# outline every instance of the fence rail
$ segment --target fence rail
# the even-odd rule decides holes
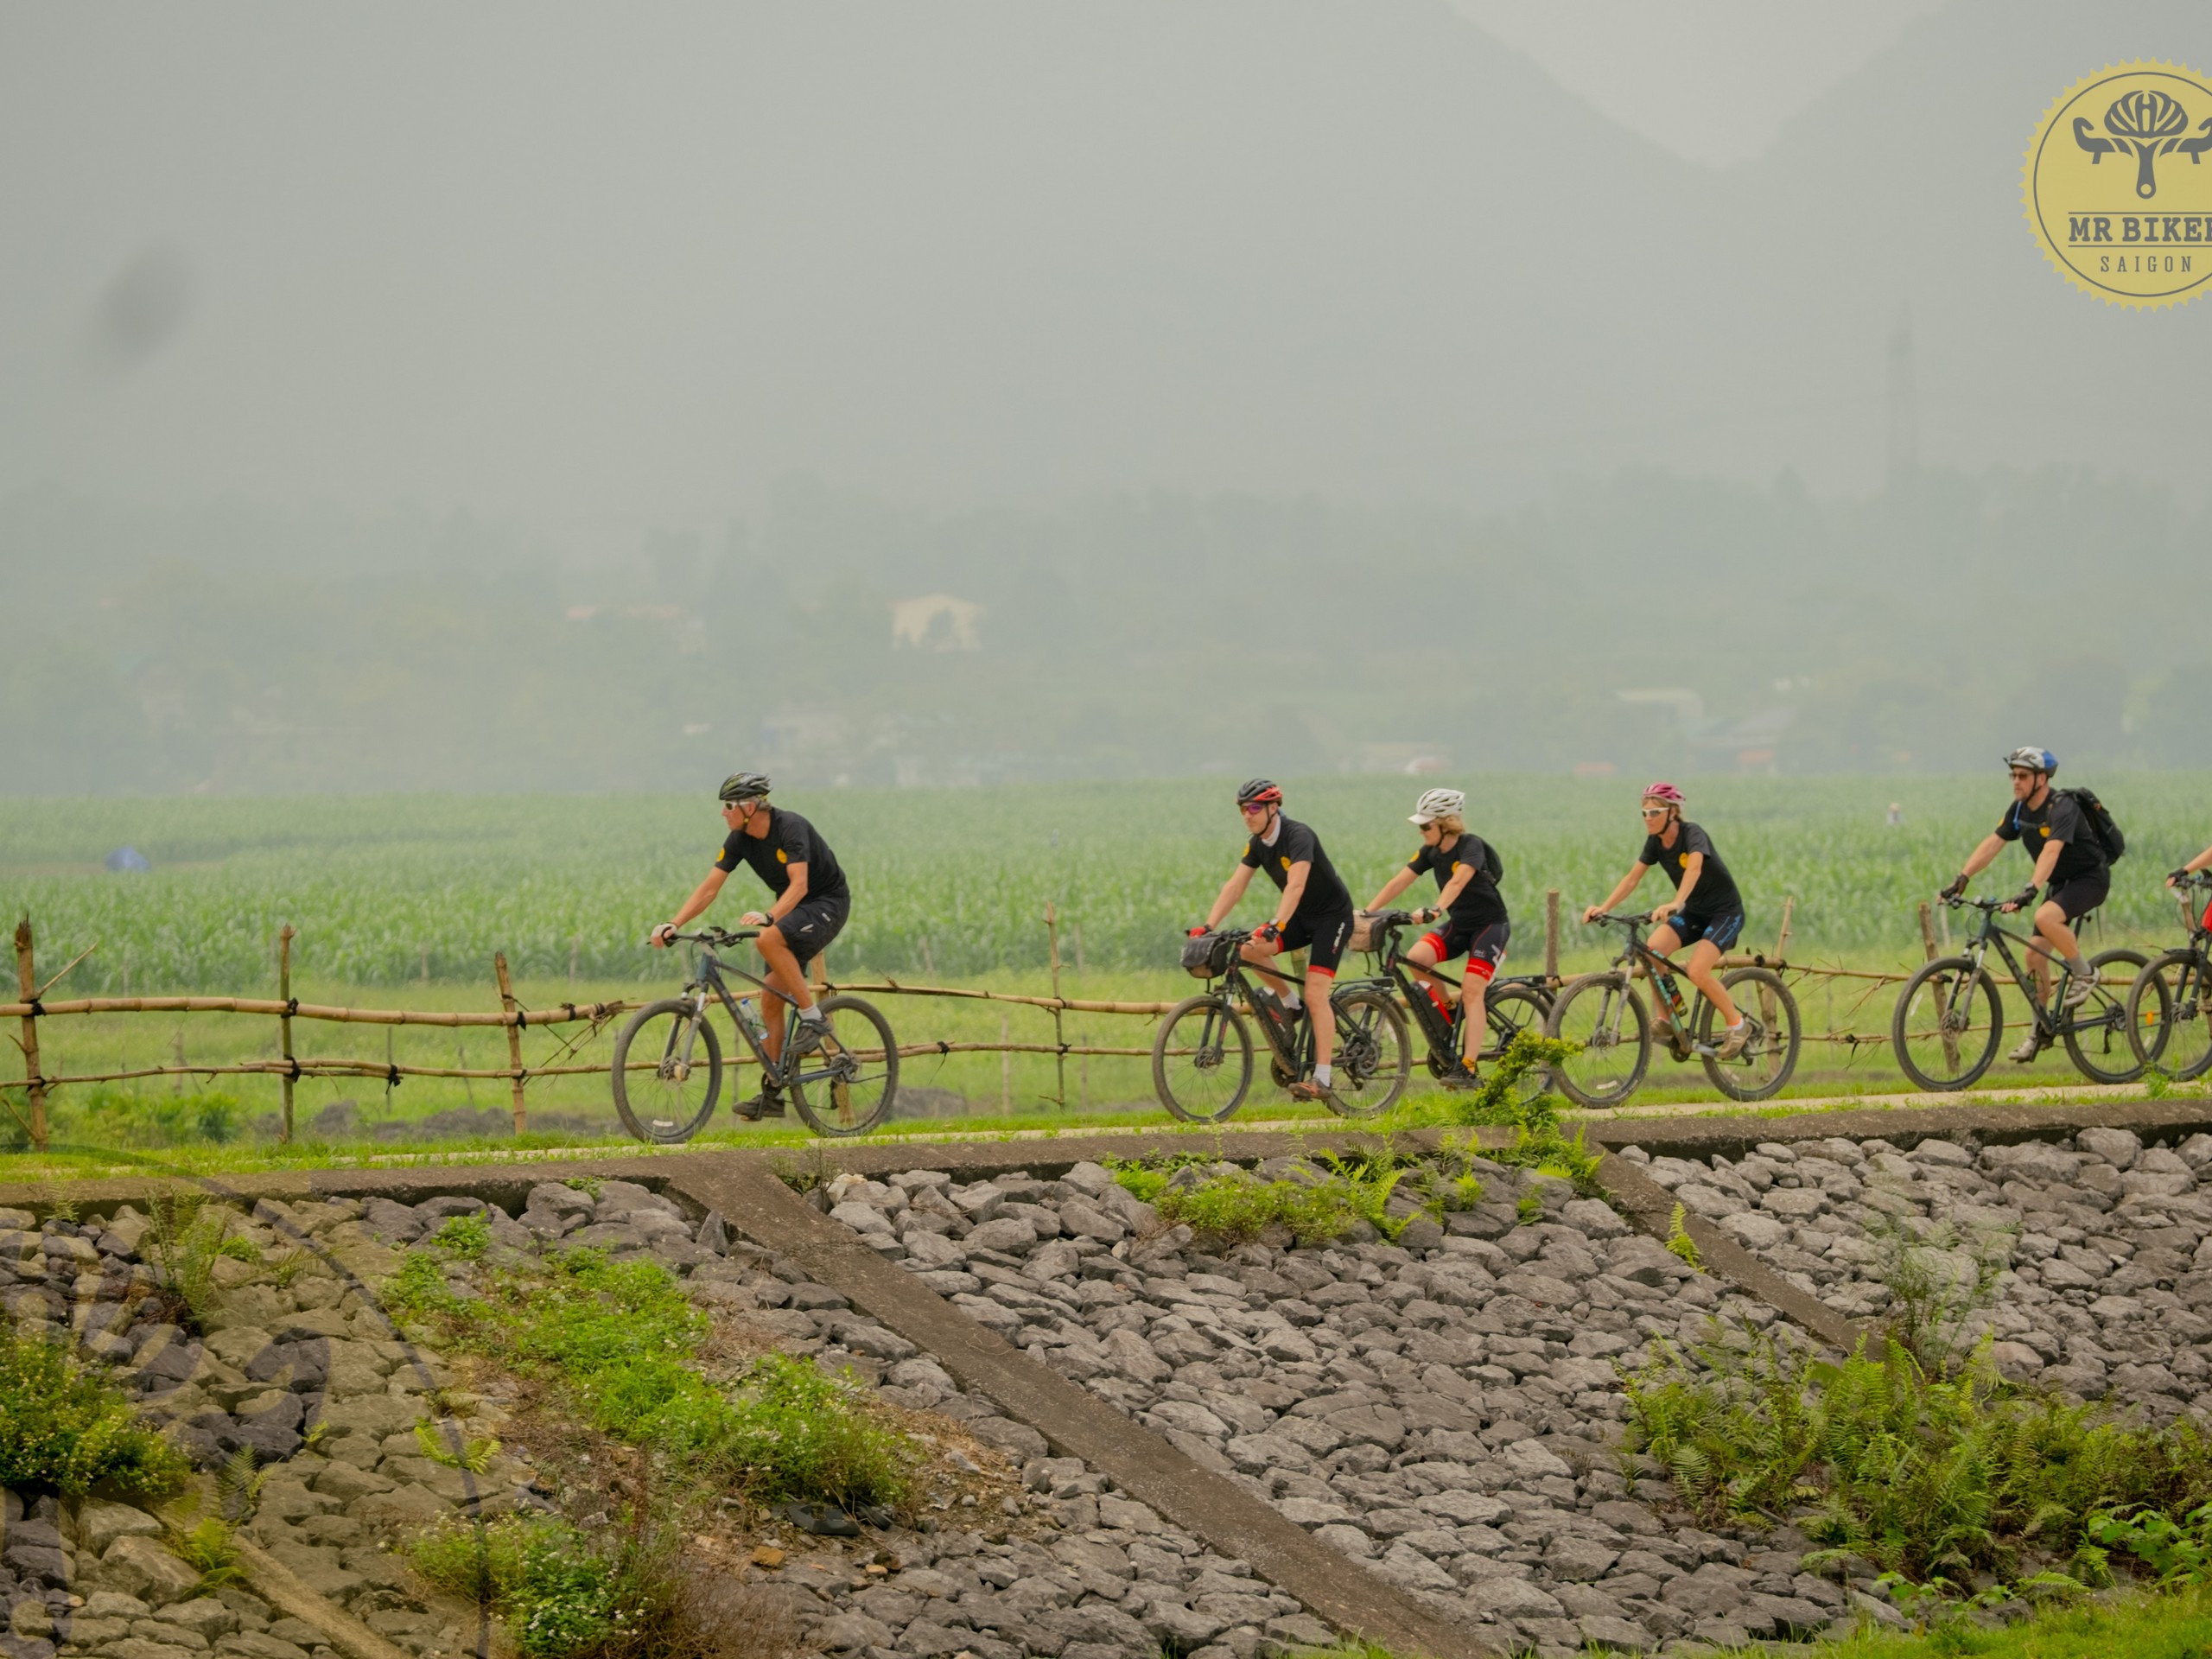
[[[526,1132],[525,1086],[535,1078],[605,1073],[609,1064],[567,1063],[612,1020],[639,1005],[623,999],[525,1010],[514,998],[505,955],[493,957],[499,1011],[385,1009],[304,1003],[290,995],[290,947],[296,932],[288,923],[277,936],[280,996],[101,996],[50,1001],[44,995],[98,947],[85,950],[42,984],[37,979],[32,925],[26,916],[15,931],[19,1000],[0,1005],[0,1017],[20,1020],[24,1074],[21,1080],[0,1080],[0,1103],[41,1153],[48,1147],[47,1097],[56,1088],[167,1077],[274,1076],[283,1083],[282,1139],[293,1138],[293,1085],[302,1077],[439,1078],[509,1082],[516,1135]],[[42,1073],[38,1037],[39,1020],[99,1014],[213,1013],[276,1019],[280,1027],[280,1058],[200,1065],[178,1064],[62,1076]],[[1046,912],[1054,995],[1046,996],[974,988],[902,983],[890,974],[873,982],[830,982],[817,957],[816,982],[819,990],[991,1002],[1032,1007],[1053,1016],[1054,1041],[1014,1041],[1003,1020],[1000,1040],[925,1040],[900,1044],[901,1058],[988,1053],[1053,1056],[1062,1064],[1059,1102],[1065,1103],[1065,1061],[1069,1058],[1148,1058],[1152,1048],[1066,1041],[1061,1021],[1069,1014],[1157,1019],[1177,1005],[1172,1001],[1107,1001],[1060,996],[1057,912],[1048,906]],[[510,1064],[504,1067],[440,1066],[372,1059],[296,1057],[291,1025],[296,1020],[397,1027],[504,1029]],[[1885,985],[1904,982],[1909,975],[1788,962],[1793,899],[1786,900],[1774,951],[1726,956],[1719,967],[1763,966],[1795,977],[1859,981],[1867,985],[1853,1012]],[[520,1046],[524,1029],[583,1026],[548,1065],[525,1065]],[[1556,891],[1547,894],[1543,982],[1559,987],[1560,907]],[[1885,1047],[1888,1033],[1804,1033],[1802,1041],[1859,1047]],[[1928,954],[1936,953],[1927,905],[1919,916]],[[18,1111],[14,1095],[22,1095],[27,1111]],[[738,1055],[735,1065],[754,1064],[750,1055]],[[628,1069],[652,1069],[643,1060]]]

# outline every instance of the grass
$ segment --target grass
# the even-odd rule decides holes
[[[156,1192],[148,1201],[149,1227],[142,1242],[142,1251],[154,1271],[156,1294],[170,1319],[190,1331],[200,1331],[218,1294],[214,1274],[216,1262],[226,1258],[258,1263],[262,1253],[251,1241],[229,1232],[238,1216],[226,1207],[209,1203],[204,1194],[190,1192]]]
[[[915,1450],[904,1434],[866,1411],[852,1385],[783,1355],[765,1355],[721,1382],[698,1369],[709,1324],[664,1268],[648,1262],[612,1262],[593,1249],[565,1252],[543,1267],[526,1262],[480,1274],[476,1294],[461,1295],[447,1279],[448,1267],[470,1260],[471,1237],[442,1232],[430,1246],[408,1251],[386,1294],[392,1313],[440,1344],[493,1356],[520,1374],[556,1385],[579,1418],[616,1440],[662,1454],[706,1485],[764,1504],[792,1498],[827,1501],[846,1508],[906,1503]]]
[[[101,1373],[76,1359],[64,1344],[0,1325],[0,1485],[48,1485],[72,1497],[99,1490],[134,1498],[156,1499],[178,1490],[188,1472],[183,1459]]]
[[[523,1659],[571,1659],[575,1655],[632,1652],[664,1614],[662,1586],[635,1560],[598,1550],[577,1530],[557,1518],[517,1516],[480,1525],[456,1520],[427,1529],[405,1548],[410,1563],[434,1588],[489,1608],[505,1624]]]
[[[2044,1605],[2018,1621],[1991,1628],[1952,1611],[1914,1631],[1897,1631],[1867,1624],[1849,1635],[1801,1643],[1760,1645],[1742,1650],[1746,1656],[1785,1652],[1802,1659],[2205,1659],[2212,1651],[2212,1592],[2197,1587],[2180,1593],[2120,1592],[2070,1605]],[[1298,1659],[1399,1659],[1391,1650],[1372,1643],[1350,1641],[1325,1649],[1303,1649]],[[1598,1648],[1595,1659],[1612,1659],[1613,1649]]]
[[[1670,1348],[1624,1378],[1630,1412],[1624,1451],[1651,1455],[1666,1466],[1682,1500],[1710,1522],[1794,1520],[1834,1563],[1854,1556],[1916,1584],[1989,1574],[2012,1580],[2043,1567],[2095,1579],[2103,1573],[2104,1548],[2088,1535],[2094,1516],[2126,1506],[2182,1514],[2212,1500],[2212,1446],[2187,1419],[2159,1430],[2141,1427],[2102,1408],[2012,1391],[1999,1380],[1985,1351],[1978,1351],[1955,1377],[1930,1375],[1895,1340],[1876,1357],[1862,1348],[1840,1364],[1820,1361],[1748,1330],[1739,1340],[1719,1329],[1692,1361]]]

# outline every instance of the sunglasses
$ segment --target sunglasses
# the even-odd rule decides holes
[[[1663,817],[1670,809],[1662,807],[1656,809],[1650,808],[1642,809],[1641,815],[1645,817]]]

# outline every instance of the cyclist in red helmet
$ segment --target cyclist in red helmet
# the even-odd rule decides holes
[[[1650,785],[1643,793],[1641,810],[1647,837],[1637,861],[1605,902],[1585,910],[1584,923],[1624,902],[1654,866],[1662,868],[1675,886],[1675,897],[1652,907],[1655,929],[1648,943],[1656,952],[1669,957],[1687,943],[1691,948],[1686,966],[1687,976],[1725,1023],[1726,1032],[1715,1052],[1724,1061],[1740,1055],[1750,1033],[1742,1015],[1713,971],[1726,950],[1740,937],[1745,920],[1744,904],[1736,885],[1704,829],[1682,817],[1685,798],[1677,786],[1662,780]]]
[[[1304,992],[1313,1034],[1313,1077],[1294,1083],[1289,1092],[1297,1100],[1321,1100],[1332,1089],[1335,1021],[1330,996],[1338,964],[1351,938],[1354,917],[1351,896],[1312,829],[1282,815],[1281,787],[1266,779],[1253,779],[1239,789],[1236,800],[1249,836],[1246,850],[1197,932],[1210,931],[1235,908],[1245,893],[1255,870],[1262,870],[1281,893],[1274,916],[1241,947],[1243,960],[1279,982],[1269,964],[1280,951],[1308,949]]]

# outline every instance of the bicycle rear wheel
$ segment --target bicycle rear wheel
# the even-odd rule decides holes
[[[2099,1083],[2122,1084],[2137,1080],[2145,1068],[2135,1049],[2128,1011],[2129,995],[2147,959],[2141,952],[2126,949],[2106,951],[2089,960],[2101,980],[2079,1007],[2062,1014],[2062,1037],[2069,1057],[2084,1075]],[[2107,969],[2127,969],[2125,985],[2115,976],[2107,981]]]
[[[1577,1044],[1577,1051],[1554,1068],[1553,1077],[1567,1097],[1585,1107],[1601,1108],[1619,1104],[1641,1084],[1649,1062],[1652,1041],[1648,1011],[1623,974],[1602,971],[1580,976],[1562,988],[1547,1023],[1547,1034]]]
[[[1219,995],[1201,994],[1185,1000],[1165,1017],[1154,1042],[1152,1060],[1155,1091],[1163,1106],[1176,1118],[1194,1122],[1222,1122],[1236,1111],[1251,1084],[1254,1052],[1251,1033],[1243,1018]]]
[[[1410,1049],[1404,1019],[1393,1001],[1384,992],[1358,988],[1332,996],[1337,1022],[1331,1087],[1323,1098],[1338,1116],[1354,1119],[1373,1116],[1389,1109],[1402,1094],[1410,1071]]]
[[[793,1108],[815,1132],[826,1137],[842,1138],[867,1134],[888,1117],[895,1096],[900,1058],[887,1018],[869,1002],[842,993],[818,1002],[830,1029],[818,1048],[800,1058],[798,1072],[785,1084]]]
[[[1513,985],[1490,991],[1484,996],[1485,1040],[1478,1058],[1486,1065],[1494,1065],[1502,1061],[1515,1039],[1524,1031],[1543,1037],[1550,1008],[1549,999],[1529,986]],[[1538,1096],[1552,1086],[1551,1068],[1539,1064],[1522,1074],[1514,1091],[1516,1100],[1524,1102]]]
[[[681,997],[650,1002],[632,1017],[615,1039],[611,1063],[611,1089],[617,1111],[626,1130],[642,1141],[668,1145],[689,1141],[705,1123],[718,1100],[722,1065],[719,1040],[704,1009]]]
[[[1706,1056],[1702,1063],[1716,1088],[1737,1101],[1769,1099],[1788,1083],[1797,1060],[1801,1039],[1797,1008],[1793,995],[1777,974],[1765,968],[1741,968],[1724,976],[1721,982],[1737,1004],[1739,1016],[1752,1023],[1749,1039],[1742,1052],[1730,1061]],[[1700,1001],[1697,1039],[1700,1046],[1713,1046],[1726,1036],[1711,1003]]]
[[[1900,992],[1892,1016],[1891,1041],[1897,1061],[1908,1077],[1923,1090],[1948,1092],[1967,1089],[1983,1074],[1996,1055],[2004,1025],[1997,986],[1986,969],[1977,969],[1965,956],[1931,960],[1916,971]]]
[[[2180,949],[2158,956],[2138,976],[2127,994],[2127,1027],[2139,1058],[2178,1081],[2194,1080],[2212,1067],[2212,985],[2208,985],[2203,959],[2193,949]]]

